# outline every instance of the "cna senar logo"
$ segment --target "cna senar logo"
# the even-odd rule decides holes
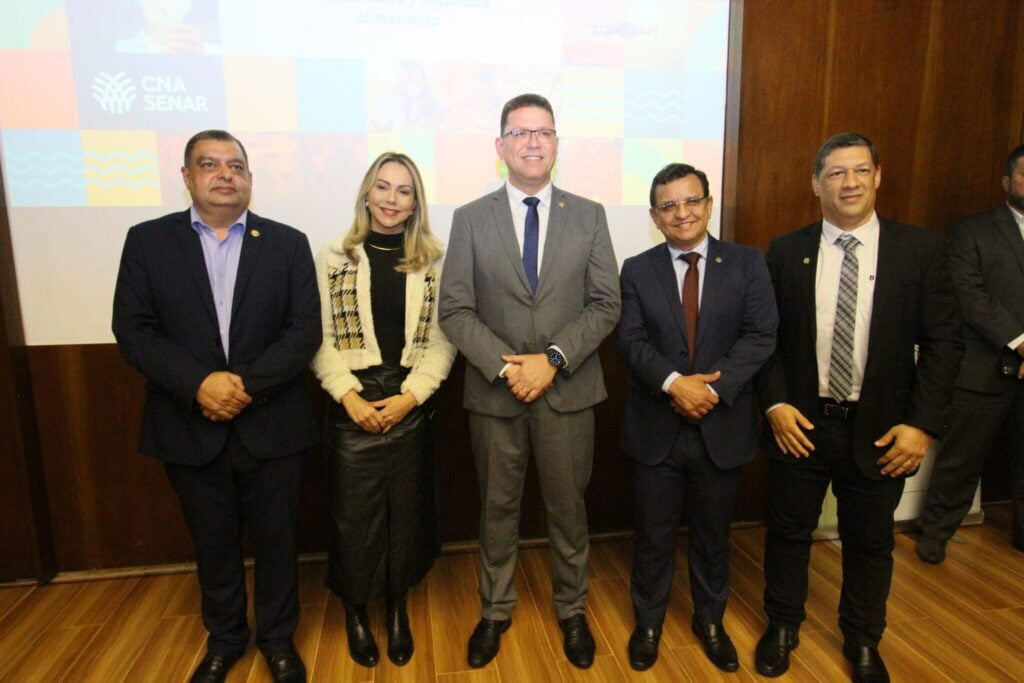
[[[103,110],[112,114],[121,114],[129,112],[136,98],[136,90],[133,81],[123,71],[112,75],[104,71],[99,73],[94,79],[92,86],[92,94]]]
[[[141,101],[141,110],[147,112],[204,112],[209,110],[207,96],[190,94],[183,78],[179,76],[144,75],[139,80],[139,86],[142,92]],[[137,98],[135,82],[123,72],[112,75],[102,70],[93,80],[92,93],[102,109],[108,113],[121,115],[131,111]]]

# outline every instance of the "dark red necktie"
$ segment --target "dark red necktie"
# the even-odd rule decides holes
[[[701,254],[693,252],[678,256],[687,263],[688,267],[684,276],[682,292],[682,303],[686,329],[690,370],[694,369],[697,332],[699,300],[699,279],[698,262]]]

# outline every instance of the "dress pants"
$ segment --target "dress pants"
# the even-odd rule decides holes
[[[1012,482],[1013,540],[1024,545],[1024,382],[1013,391],[999,394],[987,394],[957,389],[954,394],[951,425],[936,457],[920,522],[923,536],[944,541],[952,537],[968,512],[980,479],[986,457],[993,447],[1001,431],[1007,428],[1011,437],[1013,477]]]
[[[587,566],[589,551],[589,533],[584,495],[591,476],[593,453],[594,420],[592,408],[566,414],[554,411],[543,397],[530,404],[525,412],[515,417],[503,418],[470,413],[469,418],[471,440],[480,489],[481,507],[480,532],[481,569],[480,590],[483,618],[502,621],[510,617],[517,599],[514,583],[515,564],[518,550],[521,501],[529,456],[532,451],[537,469],[547,518],[551,555],[554,603],[560,620],[584,612],[587,584]]]
[[[771,459],[769,469],[768,525],[764,561],[766,584],[764,595],[765,611],[771,621],[796,629],[804,621],[812,533],[817,527],[824,497],[830,480],[838,505],[838,522],[842,545],[843,578],[839,607],[839,624],[846,642],[853,646],[877,646],[885,627],[886,604],[893,572],[894,524],[893,517],[904,487],[904,478],[871,480],[860,472],[852,456],[852,422],[819,414],[812,418],[816,429],[807,433],[816,448],[810,457],[788,460]]]
[[[299,619],[296,543],[296,531],[303,456],[302,452],[268,460],[256,460],[246,450],[232,428],[223,451],[212,462],[199,466],[164,463],[167,475],[178,496],[195,545],[202,600],[203,623],[209,634],[207,646],[210,653],[231,656],[245,651],[250,634],[247,622],[247,601],[242,547],[243,527],[247,528],[255,549],[255,571],[254,602],[256,622],[256,645],[269,657],[289,646]]]
[[[675,542],[684,511],[689,527],[688,566],[695,615],[704,623],[720,624],[725,612],[729,586],[729,530],[738,489],[740,467],[722,471],[710,460],[698,426],[682,422],[672,448],[665,460],[653,466],[633,461],[635,542],[631,580],[631,593],[636,622],[639,628],[656,628],[662,625],[669,601],[675,564]]]

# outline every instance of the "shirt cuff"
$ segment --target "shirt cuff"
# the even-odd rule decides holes
[[[772,405],[768,407],[765,411],[765,415],[769,414],[771,412],[777,408],[785,404],[784,402],[780,402]]]
[[[669,389],[672,383],[678,378],[682,376],[680,372],[672,371],[668,376],[663,382],[661,388],[664,393],[669,393]]]
[[[556,350],[562,357],[565,361],[565,365],[562,369],[567,369],[570,365],[568,357],[566,355],[559,346],[554,344],[550,344],[548,348]]]
[[[1016,352],[1017,347],[1022,343],[1024,343],[1024,334],[1022,334],[1010,341],[1007,345],[1010,349]]]
[[[502,368],[498,374],[498,379],[505,379],[507,370],[514,364],[508,361]]]

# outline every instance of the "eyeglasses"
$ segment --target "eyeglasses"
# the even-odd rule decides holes
[[[694,196],[677,201],[671,201],[660,204],[653,208],[660,213],[665,215],[673,213],[681,206],[691,210],[702,204],[709,198],[707,196],[699,197]]]
[[[535,135],[541,142],[548,142],[556,139],[556,130],[545,128],[532,130],[520,128],[515,128],[504,133],[502,137],[510,137],[515,140],[529,141],[531,135]]]

